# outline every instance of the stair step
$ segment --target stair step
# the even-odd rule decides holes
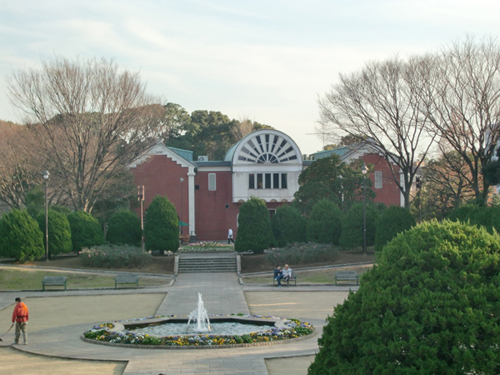
[[[237,272],[237,266],[236,257],[209,257],[205,258],[201,257],[183,257],[181,256],[179,260],[178,269],[178,273],[187,273],[220,272]]]

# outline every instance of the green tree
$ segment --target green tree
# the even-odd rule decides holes
[[[363,175],[361,171],[362,164],[356,162],[352,167],[343,162],[338,155],[333,154],[329,157],[320,159],[315,161],[299,175],[299,189],[295,194],[295,203],[300,210],[304,213],[309,214],[316,203],[323,199],[328,199],[342,208],[347,208],[354,202],[363,198]],[[372,189],[366,189],[366,193],[367,199],[372,199],[376,196]],[[371,187],[371,180],[366,178],[367,187]]]
[[[232,129],[237,125],[237,121],[229,119],[229,117],[219,112],[202,110],[198,110],[191,113],[189,121],[183,119],[183,123],[184,131],[182,135],[173,137],[167,142],[167,146],[180,147],[194,151],[194,159],[201,155],[207,155],[210,160],[222,160],[230,147],[237,141],[232,133]]]
[[[71,228],[68,219],[66,215],[55,210],[49,208],[48,214],[49,255],[49,259],[54,255],[64,253],[68,253],[72,251]],[[45,212],[40,212],[36,218],[41,232],[45,234]],[[45,236],[43,236],[44,247],[45,245]]]
[[[141,246],[142,233],[141,226],[141,220],[135,213],[129,210],[120,210],[113,215],[109,220],[106,240],[113,244],[128,244],[137,246]]]
[[[107,225],[113,214],[121,210],[130,208],[131,204],[137,204],[137,189],[134,183],[133,173],[130,171],[124,171],[116,176],[103,191],[96,202],[92,211],[92,215],[97,218],[103,230],[105,238],[107,238]]]
[[[375,251],[381,251],[386,244],[399,233],[409,229],[417,224],[416,223],[415,219],[411,214],[409,210],[403,207],[391,206],[382,213],[376,224],[375,243]]]
[[[235,244],[235,251],[242,252],[250,250],[257,254],[261,254],[266,249],[272,246],[275,241],[271,227],[271,222],[268,210],[265,202],[258,198],[252,196],[247,202],[243,203],[240,209],[238,220],[239,227]]]
[[[96,218],[95,218],[90,214],[82,211],[71,212],[67,217],[70,224],[73,251],[79,252],[84,248],[105,244],[103,232]]]
[[[398,235],[384,247],[377,260],[377,265],[362,277],[359,290],[355,293],[351,292],[343,304],[336,307],[333,315],[328,318],[319,342],[320,349],[308,371],[308,375],[320,375],[389,374],[393,375],[476,374],[492,375],[500,373],[500,352],[498,345],[500,338],[500,261],[500,237],[466,224],[446,221],[441,224],[436,221],[424,223]]]
[[[326,199],[324,199],[317,202],[314,206],[307,222],[307,240],[312,242],[323,243],[330,243],[338,246],[341,233],[343,214],[336,204]]]
[[[488,232],[493,233],[494,230],[500,233],[500,207],[496,206],[485,206],[481,204],[468,204],[455,209],[451,211],[447,218],[452,221],[459,221],[473,225],[485,227]]]
[[[43,235],[39,228],[38,224],[25,210],[13,209],[7,214],[3,215],[0,221],[0,253],[3,258],[12,258],[22,262],[32,260],[39,258],[44,255],[43,239]]]
[[[364,236],[364,210],[363,203],[357,203],[352,205],[345,215],[342,224],[342,228],[339,245],[345,248],[351,248],[359,246],[363,246]],[[366,204],[366,232],[367,246],[372,246],[375,242],[375,235],[376,223],[380,215],[380,211],[372,204]]]
[[[166,250],[176,252],[179,247],[179,225],[176,210],[173,204],[165,197],[157,195],[148,207],[146,217],[144,229],[145,239],[145,246],[147,250],[158,250],[162,252]]]
[[[192,150],[193,143],[192,134],[188,133],[191,128],[191,118],[189,112],[181,106],[181,105],[169,102],[164,107],[165,109],[163,121],[165,131],[161,138],[165,145],[183,149]]]
[[[30,190],[26,192],[25,198],[25,202],[26,208],[28,213],[31,217],[36,218],[40,212],[44,211],[45,207],[45,199],[44,190],[42,186],[37,186]]]
[[[306,238],[306,220],[297,209],[289,205],[285,205],[278,208],[271,220],[271,227],[278,246],[285,246],[289,243],[298,242],[305,242]]]

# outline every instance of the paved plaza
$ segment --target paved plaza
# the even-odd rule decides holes
[[[112,290],[60,291],[44,292],[6,292],[0,293],[0,335],[9,327],[15,296],[23,297],[30,309],[29,345],[9,346],[13,339],[12,331],[4,336],[4,342],[0,342],[0,367],[3,374],[121,374],[130,375],[217,374],[221,375],[238,374],[266,375],[289,374],[304,374],[318,348],[317,343],[325,318],[332,314],[334,306],[344,301],[348,294],[349,287],[320,286],[277,287],[241,285],[235,273],[200,273],[195,274],[180,274],[172,285],[152,288]],[[88,343],[81,340],[81,333],[96,323],[156,315],[187,315],[196,307],[198,292],[202,293],[205,306],[209,314],[241,313],[301,318],[314,324],[318,330],[315,334],[303,340],[286,342],[274,345],[239,348],[194,349],[152,349],[124,348]]]

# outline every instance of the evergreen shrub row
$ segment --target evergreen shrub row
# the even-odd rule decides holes
[[[283,247],[276,248],[272,248],[266,252],[265,258],[267,263],[274,265],[278,264],[282,265],[288,263],[295,265],[301,264],[318,263],[333,261],[337,253],[337,251],[333,245],[329,244],[307,243],[293,243]]]

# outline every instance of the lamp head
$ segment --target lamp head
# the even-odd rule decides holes
[[[364,176],[367,172],[367,168],[365,164],[363,164],[363,166],[361,170],[361,171]]]
[[[184,180],[181,176],[180,181],[180,183],[183,183]]]
[[[42,175],[43,175],[44,180],[48,180],[50,175],[49,171],[48,170],[44,170]]]

